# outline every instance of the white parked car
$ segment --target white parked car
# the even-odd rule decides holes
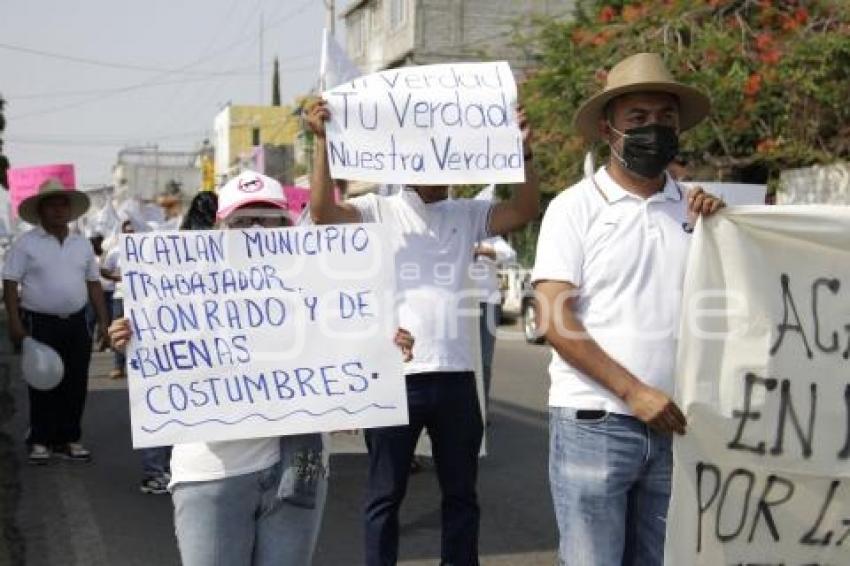
[[[503,316],[511,318],[520,318],[526,341],[535,344],[543,344],[544,338],[537,332],[536,309],[533,291],[530,284],[531,270],[518,264],[500,267],[499,271],[500,287],[502,295],[502,308]]]

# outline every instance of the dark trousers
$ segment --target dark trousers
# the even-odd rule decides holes
[[[28,440],[30,444],[56,445],[79,441],[81,437],[81,422],[87,394],[88,374],[92,345],[86,322],[85,310],[65,318],[24,311],[24,320],[33,338],[54,348],[62,359],[64,366],[64,375],[59,385],[52,390],[44,391],[29,388],[30,416],[30,432]]]
[[[123,302],[123,298],[114,298],[113,296],[111,303],[111,320],[116,320],[122,318],[124,315]],[[113,354],[114,369],[125,369],[126,363],[126,355],[123,351],[115,350]]]
[[[365,511],[365,535],[366,565],[371,566],[395,565],[398,557],[399,533],[398,512],[406,492],[411,462],[416,444],[423,428],[427,428],[432,444],[433,458],[442,495],[441,513],[442,523],[441,563],[456,566],[478,566],[479,509],[476,490],[478,455],[482,439],[483,428],[473,372],[434,372],[406,376],[409,414],[409,425],[368,429],[365,435],[369,456],[369,470],[367,500]]]

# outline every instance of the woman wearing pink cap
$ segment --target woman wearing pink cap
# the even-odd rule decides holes
[[[319,528],[327,485],[324,453],[320,433],[291,436],[175,445],[171,461],[172,478],[170,487],[175,509],[175,526],[183,566],[232,566],[301,565],[310,564]],[[282,186],[275,179],[247,170],[229,182],[220,190],[217,217],[224,228],[274,228],[290,226],[292,222]],[[132,333],[126,318],[112,323],[109,332],[113,348],[125,348]],[[408,332],[400,329],[393,340],[406,359],[410,359],[413,339]]]

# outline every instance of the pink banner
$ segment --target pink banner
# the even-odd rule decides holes
[[[304,208],[309,206],[310,194],[310,189],[296,186],[284,186],[284,191],[287,201],[290,213],[297,219]],[[334,188],[334,196],[337,203],[340,199],[340,192],[338,188]]]
[[[13,214],[17,217],[17,211],[21,202],[27,198],[36,194],[40,185],[50,178],[56,178],[68,191],[76,188],[74,168],[73,164],[55,164],[51,165],[17,168],[9,168],[8,177]]]
[[[299,216],[304,208],[309,205],[310,193],[309,189],[295,186],[284,186],[284,191],[291,214],[296,218]]]

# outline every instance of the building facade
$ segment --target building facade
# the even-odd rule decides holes
[[[575,6],[575,0],[354,0],[342,14],[346,27],[346,49],[350,58],[364,73],[413,64],[429,64],[460,61],[507,60],[519,75],[532,64],[531,54],[516,44],[517,34],[528,28],[534,17],[570,18]]]
[[[117,161],[113,168],[114,186],[126,189],[128,196],[145,201],[153,201],[171,185],[179,188],[183,198],[187,199],[201,188],[201,173],[197,165],[198,151],[164,151],[155,147],[126,148],[119,151]]]
[[[214,118],[215,152],[214,166],[216,178],[221,180],[240,170],[245,165],[257,160],[257,148],[283,146],[293,146],[300,127],[299,118],[293,114],[293,108],[286,106],[246,106],[228,105]]]

